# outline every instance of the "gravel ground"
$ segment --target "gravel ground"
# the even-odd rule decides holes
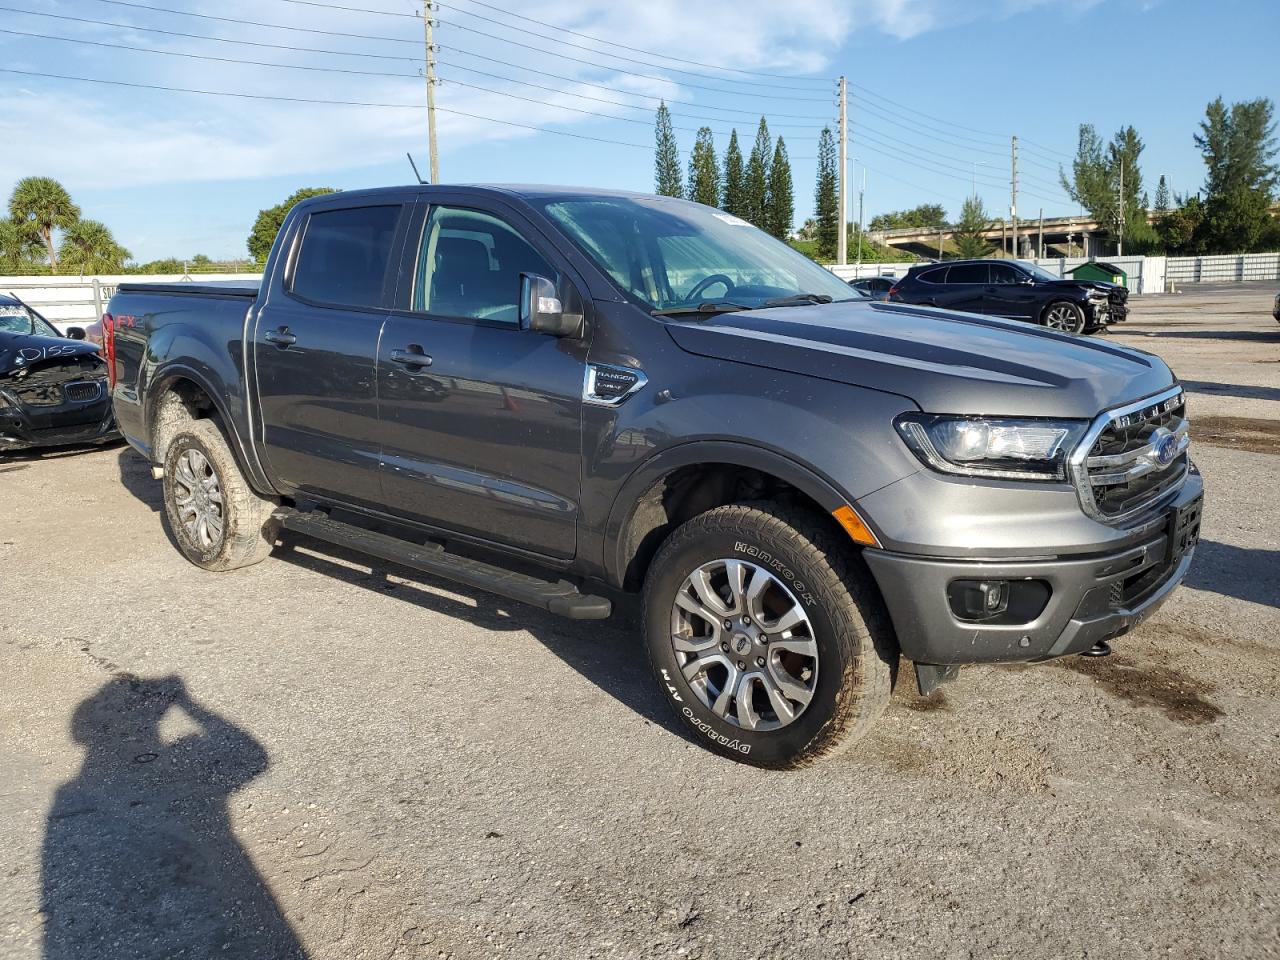
[[[1280,954],[1280,516],[1275,494],[1280,436],[1280,328],[1269,315],[1272,284],[1137,300],[1133,319],[1111,337],[1165,355],[1193,390],[1196,454],[1210,491],[1202,542],[1187,586],[1105,660],[1070,659],[1039,667],[976,667],[927,700],[904,683],[874,735],[845,756],[798,773],[766,773],[720,759],[691,743],[668,715],[626,624],[575,624],[301,540],[255,568],[216,576],[184,563],[159,522],[159,486],[128,448],[7,459],[0,474],[0,957],[259,957],[1274,957]]]

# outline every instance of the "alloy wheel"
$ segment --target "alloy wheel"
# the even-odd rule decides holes
[[[178,517],[193,543],[205,551],[221,543],[224,534],[225,506],[219,479],[208,459],[200,450],[193,447],[183,451],[177,460],[173,478],[173,495]]]
[[[802,714],[814,697],[819,665],[818,649],[813,625],[806,611],[785,584],[763,567],[743,560],[719,559],[701,565],[685,579],[675,597],[671,614],[671,641],[685,680],[697,698],[721,719],[750,731],[776,730],[791,724]]]

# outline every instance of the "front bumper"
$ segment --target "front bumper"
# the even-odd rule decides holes
[[[0,407],[0,452],[37,447],[46,447],[88,444],[115,438],[118,434],[110,402],[104,399],[91,405],[64,409],[43,410],[35,414],[15,406]]]
[[[918,663],[946,665],[988,662],[1034,661],[1083,652],[1097,643],[1128,632],[1158,609],[1186,575],[1198,539],[1203,488],[1199,474],[1192,474],[1158,521],[1148,521],[1149,532],[1136,543],[1097,553],[1047,560],[982,561],[959,559],[937,559],[872,549],[863,552],[888,606],[903,655]],[[961,620],[954,611],[951,597],[958,581],[1034,584],[1035,597],[1048,593],[1041,608],[1019,622]]]

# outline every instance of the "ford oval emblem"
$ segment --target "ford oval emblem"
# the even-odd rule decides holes
[[[1151,441],[1155,460],[1162,466],[1167,466],[1177,457],[1178,447],[1178,441],[1176,436],[1165,428],[1159,428],[1153,436]]]

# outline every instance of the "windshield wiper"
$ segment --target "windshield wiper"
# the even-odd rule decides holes
[[[754,309],[786,306],[812,304],[826,304],[833,301],[833,297],[827,294],[809,293],[798,293],[793,295],[765,300]]]
[[[723,301],[705,301],[695,305],[688,304],[652,311],[651,316],[672,316],[705,314],[710,315],[747,310],[751,308],[741,304]]]

